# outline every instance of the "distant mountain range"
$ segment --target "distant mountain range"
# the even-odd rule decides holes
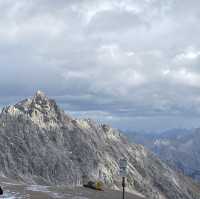
[[[106,186],[113,189],[121,189],[121,178],[119,175],[119,167],[118,165],[120,158],[126,158],[128,162],[127,190],[141,196],[151,199],[200,199],[200,186],[187,177],[170,169],[166,164],[161,161],[152,153],[147,150],[141,145],[130,143],[127,138],[123,136],[121,132],[104,124],[99,124],[89,119],[76,119],[68,115],[58,106],[54,100],[50,99],[42,92],[38,91],[32,98],[26,99],[14,105],[8,106],[3,109],[0,115],[0,175],[13,179],[33,184],[54,185],[82,185],[85,180],[102,180]],[[188,142],[188,146],[192,145]]]
[[[180,171],[186,175],[190,176],[196,180],[200,182],[200,129],[190,129],[192,130],[184,129],[173,129],[160,133],[128,133],[128,137],[134,142],[145,146],[152,151],[161,159],[165,162],[172,168],[177,169],[175,170]]]

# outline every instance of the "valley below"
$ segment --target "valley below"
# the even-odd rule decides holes
[[[195,181],[200,182],[200,149],[199,145],[200,141],[200,128],[194,129],[173,129],[160,133],[129,133],[128,135],[131,140],[135,143],[141,144],[157,155],[160,159],[173,169],[184,174],[185,175],[189,176],[195,180]]]

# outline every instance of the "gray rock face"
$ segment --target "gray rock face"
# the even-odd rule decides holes
[[[129,143],[125,137],[118,131],[105,124],[100,124],[88,119],[74,119],[66,114],[59,108],[54,100],[48,99],[45,94],[39,91],[33,98],[22,101],[13,106],[9,106],[3,109],[0,115],[0,170],[3,175],[13,178],[23,180],[27,182],[43,184],[72,185],[81,185],[85,177],[92,180],[101,180],[111,188],[119,189],[121,186],[121,181],[118,164],[120,158],[124,157],[128,159],[129,170],[127,180],[127,188],[129,191],[136,192],[153,199],[200,199],[199,186],[197,185],[188,178],[176,173],[143,147],[143,146]]]

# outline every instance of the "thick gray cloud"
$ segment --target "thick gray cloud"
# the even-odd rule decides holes
[[[190,127],[199,126],[200,106],[200,43],[199,37],[200,33],[200,2],[196,0],[111,0],[70,0],[66,1],[38,0],[32,1],[22,0],[18,1],[8,0],[0,2],[0,91],[0,102],[1,106],[31,95],[38,89],[44,90],[48,95],[55,97],[65,110],[76,116],[89,117],[112,124],[117,127],[125,129],[131,128],[149,130],[176,127]]]

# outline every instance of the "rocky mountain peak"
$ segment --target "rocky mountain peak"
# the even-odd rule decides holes
[[[15,107],[16,108],[20,110],[25,113],[27,113],[31,116],[34,111],[37,112],[37,111],[46,114],[50,114],[50,112],[57,112],[58,107],[55,101],[51,99],[50,99],[41,91],[37,91],[35,95],[31,98],[26,99],[22,101],[21,101],[14,105]]]
[[[45,93],[39,90],[35,94],[32,98],[28,98],[19,102],[13,106],[13,105],[7,107],[3,109],[3,112],[7,114],[18,116],[18,115],[22,115],[29,118],[35,123],[39,125],[41,127],[49,128],[50,127],[56,127],[59,125],[61,125],[67,121],[71,120],[71,117],[67,116],[62,109],[61,110],[55,101],[55,100],[48,98]]]
[[[128,161],[127,190],[147,197],[153,199],[200,199],[199,192],[200,188],[188,178],[178,174],[169,168],[151,153],[147,151],[144,147],[131,143],[118,131],[105,124],[100,124],[89,119],[74,119],[65,114],[63,110],[59,108],[55,101],[48,98],[43,92],[39,91],[33,97],[24,100],[12,106],[6,107],[0,115],[0,170],[2,175],[14,178],[21,179],[30,183],[65,185],[83,185],[85,177],[89,180],[102,180],[107,187],[116,189],[121,188],[121,178],[119,175],[119,160],[126,157]]]
[[[46,94],[43,92],[39,90],[35,93],[35,95],[31,98],[32,104],[33,105],[39,105],[41,107],[45,108],[45,106],[53,105],[57,103],[55,101],[53,100],[48,98]],[[53,101],[55,102],[53,103],[52,103]]]
[[[56,104],[54,101],[54,104],[52,104],[53,100],[49,99],[44,92],[40,91],[39,89],[35,94],[31,100],[32,100],[32,104],[36,104],[42,107],[43,105],[43,107]]]
[[[34,97],[47,98],[46,94],[42,91],[40,90],[38,90],[35,94],[35,96]]]

